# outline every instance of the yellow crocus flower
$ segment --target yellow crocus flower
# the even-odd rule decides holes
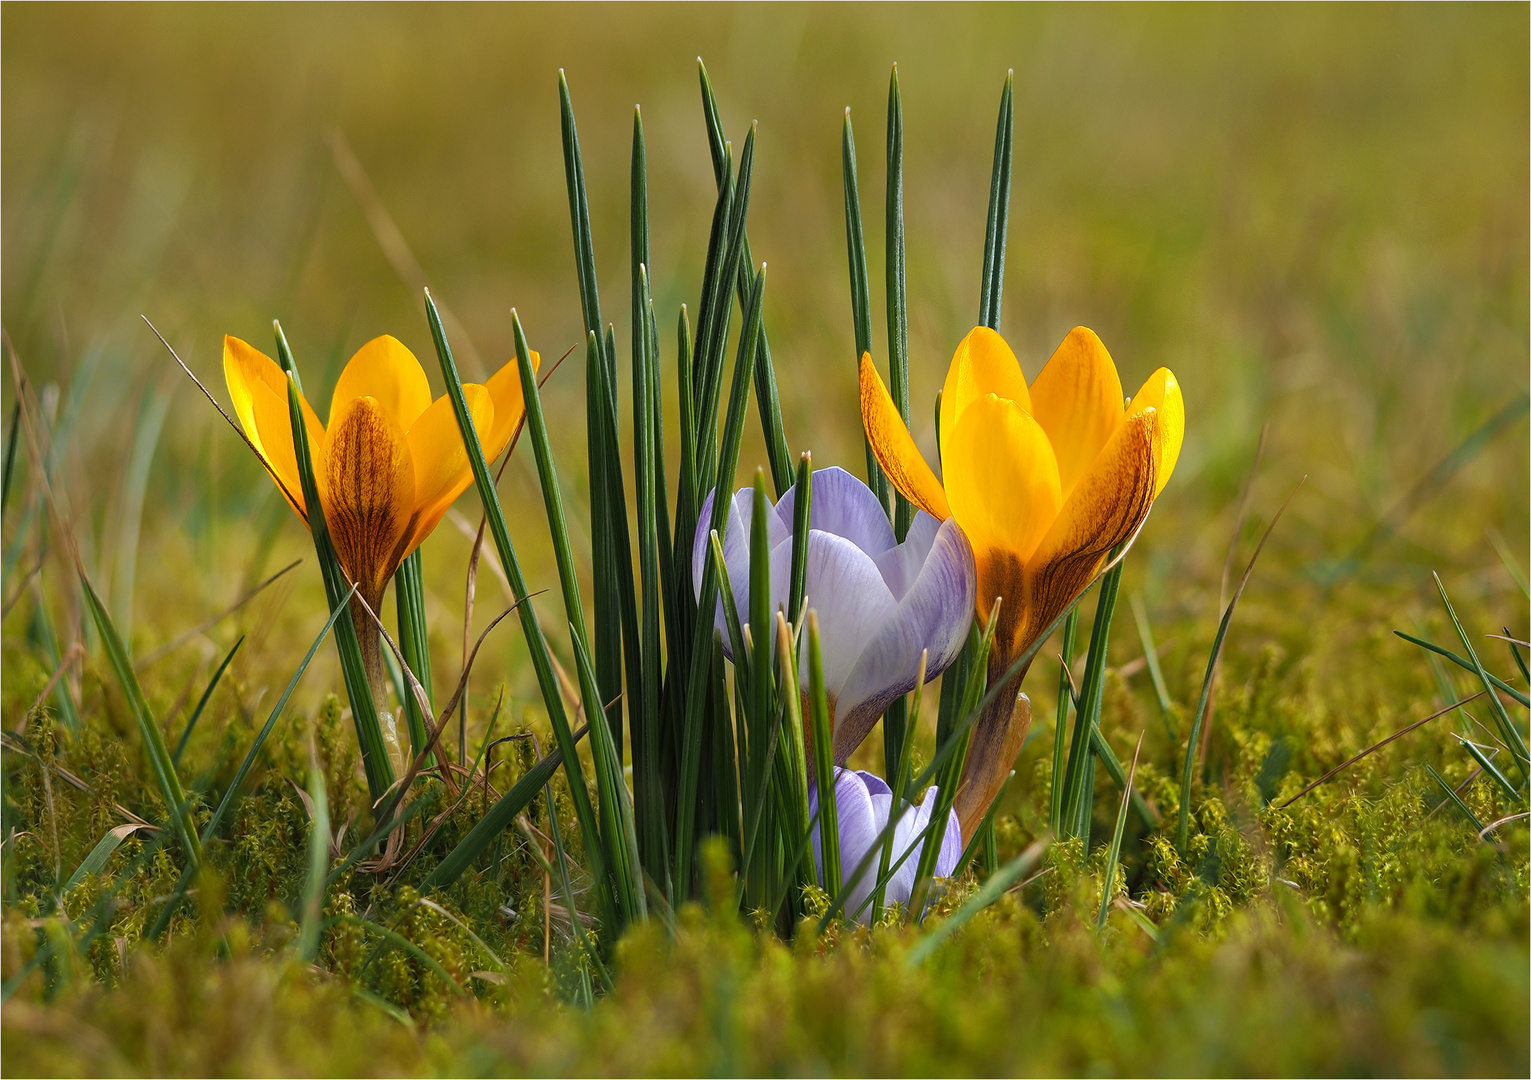
[[[386,334],[363,345],[344,367],[332,396],[327,424],[322,424],[306,399],[301,400],[319,497],[336,554],[362,599],[377,613],[387,584],[402,561],[425,539],[474,477],[449,396],[433,400],[427,376],[410,349]],[[291,506],[307,522],[307,511],[296,464],[285,374],[273,360],[237,337],[224,337],[224,375],[241,426]],[[464,393],[486,457],[491,460],[504,450],[521,420],[524,406],[518,366],[512,361],[482,384],[464,384]],[[382,690],[382,669],[375,625],[359,610],[354,620],[375,694]],[[531,365],[536,370],[540,357],[532,352]]]
[[[861,360],[860,393],[863,422],[871,447],[888,478],[907,499],[937,518],[954,517],[974,548],[978,578],[977,615],[986,625],[997,599],[1002,597],[989,665],[989,679],[997,679],[1089,584],[1113,548],[1134,535],[1173,471],[1184,434],[1184,406],[1177,380],[1167,368],[1156,370],[1125,406],[1119,375],[1105,347],[1093,332],[1080,326],[1069,333],[1029,388],[1014,353],[997,331],[977,326],[959,344],[946,377],[940,405],[939,439],[944,484],[924,460],[868,355]],[[1022,669],[975,725],[956,805],[965,838],[970,838],[1011,769],[1031,722],[1031,708],[1021,689]]]

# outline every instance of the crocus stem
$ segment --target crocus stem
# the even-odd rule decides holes
[[[387,700],[387,677],[382,659],[380,629],[373,615],[381,608],[381,595],[363,598],[359,590],[350,600],[351,617],[355,627],[364,669],[377,711],[382,735],[395,776],[403,776],[408,765],[399,738],[394,715],[383,707]]]

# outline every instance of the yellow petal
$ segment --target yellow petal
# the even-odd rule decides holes
[[[402,548],[412,530],[415,482],[407,437],[383,406],[370,396],[350,400],[330,425],[326,440],[328,490],[324,507],[326,520],[340,562],[374,610],[388,579],[403,558]]]
[[[487,460],[493,460],[504,451],[522,418],[524,411],[524,404],[518,362],[513,360],[503,366],[483,384],[494,404],[494,422],[486,437],[484,429],[477,427]],[[531,366],[534,373],[540,369],[540,355],[533,350],[530,355]]]
[[[1113,361],[1098,337],[1088,328],[1076,327],[1061,343],[1030,387],[1032,414],[1048,436],[1057,457],[1061,487],[1065,500],[1116,429],[1123,414],[1123,390]]]
[[[1001,553],[1024,564],[1057,515],[1062,501],[1054,452],[1041,426],[1015,402],[988,394],[971,402],[949,435],[943,435],[945,490],[956,520],[970,540],[981,568],[990,553]],[[980,612],[992,597],[979,596]],[[1011,604],[1019,597],[1007,597]]]
[[[297,513],[307,519],[293,442],[287,393],[287,377],[273,360],[242,340],[226,335],[224,341],[224,374],[236,413],[246,434],[276,479],[284,495]],[[311,453],[322,498],[325,479],[322,465],[325,429],[308,403],[300,394]]]
[[[407,431],[433,400],[428,379],[413,353],[393,336],[384,335],[366,343],[355,353],[341,373],[332,397],[329,422],[332,427],[341,413],[355,398],[372,397],[401,431]]]
[[[946,439],[970,404],[988,394],[1015,402],[1028,415],[1032,410],[1030,396],[1022,370],[1012,350],[998,333],[981,325],[970,331],[956,349],[943,387],[940,414],[940,430],[944,476]]]
[[[414,470],[414,526],[404,552],[405,557],[431,532],[449,507],[473,480],[472,469],[450,398],[445,395],[431,405],[407,432],[407,439]],[[494,430],[496,410],[489,391],[477,384],[464,384],[464,393],[476,431]]]
[[[1159,415],[1156,433],[1159,444],[1160,461],[1157,468],[1154,494],[1156,499],[1169,479],[1177,462],[1183,441],[1185,421],[1184,401],[1177,380],[1168,368],[1160,368],[1148,378],[1133,399],[1127,411],[1129,416],[1153,407]]]
[[[1149,407],[1125,418],[1063,507],[1054,523],[1037,547],[1026,569],[1026,633],[1017,638],[1016,653],[1030,645],[1029,637],[1043,630],[1089,583],[1113,547],[1132,536],[1147,515],[1152,503],[1157,462],[1156,443],[1157,413]]]
[[[874,455],[890,481],[907,499],[936,518],[943,520],[952,515],[946,493],[919,451],[868,353],[863,355],[860,367],[860,404],[865,431]]]

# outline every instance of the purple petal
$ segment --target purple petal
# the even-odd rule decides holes
[[[837,704],[835,735],[835,759],[842,762],[860,744],[889,703],[915,687],[921,653],[928,650],[926,674],[927,682],[953,662],[963,646],[970,625],[976,591],[976,574],[971,546],[955,522],[949,519],[937,528],[917,576],[897,604],[895,611],[864,639],[865,645],[841,688]],[[912,528],[905,546],[912,548],[929,527],[922,526],[920,535]]]
[[[821,653],[826,688],[836,703],[835,727],[838,732],[842,689],[869,641],[897,615],[897,605],[871,558],[845,538],[814,529],[809,533],[804,607],[816,611],[820,629]],[[800,669],[805,679],[808,671],[806,633],[802,636]],[[784,555],[790,568],[790,544]],[[836,753],[837,762],[843,763],[844,757]]]
[[[812,479],[812,493],[809,528],[843,537],[868,554],[875,555],[895,546],[896,540],[886,512],[866,484],[841,468],[832,467],[814,471]],[[790,488],[777,505],[777,516],[791,534],[795,503],[795,488]]]
[[[750,532],[753,515],[753,490],[747,488],[734,492],[720,534],[729,579],[741,620],[747,623],[749,598]],[[699,600],[704,570],[710,551],[709,528],[715,493],[709,492],[700,513],[692,553],[693,593]],[[714,626],[722,635],[725,654],[733,660],[732,644],[720,595],[714,617]],[[769,542],[776,547],[785,539],[790,547],[790,531],[783,530],[774,515],[769,515],[767,525]],[[773,593],[777,587],[773,577]]]
[[[886,822],[885,814],[879,815],[862,773],[836,768],[835,793],[842,877],[848,878],[867,854]],[[870,893],[875,881],[875,866],[865,874],[852,895],[860,894],[847,910],[852,912]],[[822,878],[823,864],[820,832],[816,823],[812,831],[812,842]],[[810,791],[809,803],[810,819],[818,813],[817,788]],[[832,893],[840,889],[840,883],[833,883]]]

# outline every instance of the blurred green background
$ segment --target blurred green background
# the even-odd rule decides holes
[[[750,228],[755,258],[770,263],[766,311],[791,447],[861,472],[841,185],[840,130],[846,106],[856,123],[878,345],[882,344],[883,139],[889,67],[897,61],[904,95],[912,386],[917,436],[933,447],[930,405],[956,341],[975,320],[995,111],[1007,68],[1016,78],[1016,168],[1002,326],[1031,378],[1069,327],[1088,324],[1108,343],[1130,391],[1159,364],[1177,371],[1188,409],[1186,453],[1128,571],[1159,622],[1211,615],[1241,487],[1265,421],[1270,441],[1251,499],[1253,531],[1301,474],[1309,477],[1255,586],[1287,637],[1342,587],[1394,621],[1429,599],[1427,570],[1443,570],[1455,596],[1522,625],[1524,605],[1485,535],[1495,529],[1526,565],[1528,438],[1515,418],[1443,484],[1414,487],[1464,439],[1526,391],[1528,334],[1528,13],[1526,6],[885,6],[4,5],[0,50],[0,316],[48,411],[74,417],[59,472],[88,561],[143,650],[197,623],[309,546],[243,447],[179,373],[139,316],[148,315],[221,399],[220,335],[232,332],[270,351],[270,319],[281,318],[318,403],[355,347],[386,331],[415,349],[441,392],[418,289],[427,282],[455,315],[470,376],[509,360],[512,306],[547,359],[580,345],[581,326],[560,147],[556,72],[567,72],[580,125],[606,315],[628,349],[627,175],[633,104],[642,105],[648,140],[655,296],[663,327],[696,298],[714,194],[694,65],[705,59],[736,147],[752,119],[760,124]],[[287,671],[323,600],[308,565],[247,619],[258,633],[239,661],[248,671]],[[458,655],[466,538],[449,519],[425,547],[436,650]],[[584,501],[582,353],[545,390],[570,499]],[[520,453],[502,488],[535,587],[554,583],[530,458]],[[385,251],[367,211],[389,215],[409,252]],[[517,670],[510,644],[484,665],[484,683]],[[1185,679],[1198,681],[1204,650],[1184,641]],[[342,139],[367,179],[336,167]],[[752,428],[742,468],[765,462]],[[266,635],[281,663],[261,667]]]

